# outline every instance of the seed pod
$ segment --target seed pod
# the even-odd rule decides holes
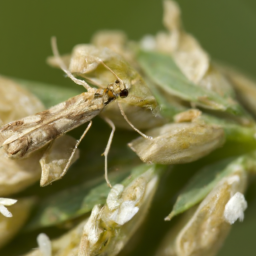
[[[87,219],[85,219],[75,227],[71,229],[71,230],[60,237],[51,241],[52,253],[53,256],[74,256],[78,254],[79,243],[83,232],[83,228],[87,221]],[[38,249],[34,249],[33,251],[25,255],[26,256],[42,256],[42,252]],[[44,245],[46,246],[45,250],[47,250],[49,245]],[[43,246],[42,244],[41,247]]]
[[[129,120],[136,128],[141,129],[150,129],[161,125],[165,123],[165,119],[162,116],[158,115],[154,116],[151,110],[142,108],[137,106],[133,106],[128,104],[123,103],[122,106],[125,113]],[[113,121],[117,127],[123,128],[125,129],[132,130],[131,126],[126,122],[121,114],[117,104],[113,103],[114,104],[110,105],[102,111],[101,116],[106,117],[107,117]]]
[[[167,124],[161,127],[150,130],[146,134],[153,137],[153,140],[146,140],[143,138],[137,138],[127,145],[140,157],[143,162],[165,164],[176,164],[192,162],[208,154],[217,148],[223,145],[225,141],[225,137],[223,129],[218,126],[209,125],[193,123],[180,123],[176,124]]]
[[[114,255],[118,254],[119,252],[139,227],[141,223],[144,219],[147,212],[158,183],[159,176],[155,171],[155,167],[148,169],[134,180],[126,187],[124,189],[124,185],[120,184],[115,185],[109,193],[106,205],[102,207],[98,205],[95,206],[89,219],[84,228],[84,230],[80,245],[79,256]]]
[[[18,202],[13,205],[9,207],[8,207],[13,215],[12,218],[7,218],[4,216],[0,214],[0,224],[1,228],[0,237],[0,247],[3,247],[6,243],[12,239],[24,224],[29,216],[34,200],[30,198],[27,198],[23,199],[19,199]]]
[[[67,135],[65,135],[60,137],[53,141],[51,145],[49,146],[40,160],[40,164],[42,169],[42,173],[40,183],[41,186],[46,186],[57,180],[61,178],[63,176],[61,176],[72,152],[75,146],[77,141],[73,138]],[[73,158],[71,164],[75,162],[79,157],[79,150],[77,149]]]
[[[236,197],[237,193],[243,193],[246,187],[247,181],[247,176],[246,171],[239,166],[234,165],[232,174],[222,179],[208,195],[197,208],[193,209],[184,216],[180,221],[166,236],[158,251],[157,256],[203,256],[207,255],[212,256],[216,255],[227,235],[230,229],[230,220],[235,220],[243,217],[244,205],[246,202],[239,203],[237,207],[229,207],[230,203],[234,195]],[[241,200],[237,200],[236,202],[241,202]]]
[[[255,116],[256,113],[256,105],[255,101],[256,95],[256,85],[255,81],[247,77],[238,71],[221,65],[220,69],[228,78],[231,82],[235,89],[237,93],[237,96],[242,103],[250,110],[252,111]]]
[[[42,111],[44,107],[40,100],[37,99],[34,95],[20,87],[18,83],[10,79],[0,76],[0,118],[4,124],[14,120],[19,119],[32,114]]]

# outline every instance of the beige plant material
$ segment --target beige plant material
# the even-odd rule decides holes
[[[31,93],[20,87],[18,83],[10,79],[0,76],[0,118],[3,124],[5,124],[11,121],[30,115],[43,110],[44,107],[40,100],[33,95]]]
[[[109,255],[113,256],[119,253],[119,252],[139,227],[146,215],[158,183],[158,175],[156,175],[150,167],[147,171],[138,177],[126,187],[120,184],[115,185],[111,190],[108,196],[106,205],[102,207],[98,205],[94,207],[91,215],[87,223],[84,227],[84,230],[80,245],[79,256],[92,256]]]
[[[116,30],[101,30],[103,31],[98,31],[98,32],[94,34],[91,40],[92,44],[96,46],[97,47],[106,47],[122,55],[124,46],[127,40],[126,34],[124,32]]]
[[[10,210],[13,216],[12,218],[7,218],[4,216],[0,214],[0,247],[2,247],[13,238],[20,229],[25,223],[30,213],[34,200],[30,198],[26,198],[22,199],[19,199],[17,203],[8,207]]]
[[[254,80],[247,77],[240,72],[234,69],[226,67],[227,66],[218,66],[219,70],[226,75],[231,82],[235,89],[237,93],[237,97],[241,100],[243,104],[255,114],[256,114],[256,100],[255,102],[256,94],[256,83]]]
[[[233,88],[230,82],[226,77],[226,76],[221,73],[218,69],[218,68],[213,65],[211,65],[208,70],[199,82],[199,85],[207,90],[215,92],[223,97],[231,96],[235,98],[235,93]]]
[[[180,11],[179,7],[176,2],[168,0],[164,0],[164,13],[163,22],[170,34],[168,34],[161,32],[156,38],[157,49],[172,54],[176,63],[188,79],[196,83],[200,81],[208,70],[210,61],[208,55],[202,48],[198,42],[194,37],[187,33],[183,30],[181,24]]]
[[[61,175],[63,172],[74,149],[77,142],[75,139],[67,135],[65,135],[60,137],[53,141],[45,152],[40,160],[40,164],[42,169],[42,173],[40,183],[41,186],[46,186],[59,179],[62,177]],[[79,157],[79,150],[76,150],[73,158],[71,164],[75,162]]]
[[[191,122],[196,121],[199,117],[200,119],[200,117],[202,113],[200,110],[196,109],[189,109],[189,110],[182,112],[174,116],[174,121],[177,123],[187,122]]]
[[[157,256],[212,256],[216,255],[224,241],[231,227],[229,220],[228,222],[225,215],[224,215],[226,207],[232,197],[239,193],[241,194],[245,191],[247,183],[247,172],[239,165],[234,167],[234,171],[227,177],[223,178],[199,205],[196,210],[193,209],[184,216],[166,236],[158,251]],[[229,213],[231,218],[233,219],[234,215],[239,218],[243,216],[244,204],[240,204],[240,212],[238,215],[236,209]]]
[[[13,161],[13,160],[7,158],[2,148],[0,150],[0,196],[4,196],[15,193],[21,190],[30,185],[40,178],[40,169],[39,160],[42,154],[41,152],[38,152],[29,158],[22,160]],[[10,79],[0,76],[0,118],[4,124],[9,122],[35,113],[43,110],[44,108],[42,103],[33,95],[24,89],[20,87],[18,83]]]
[[[127,145],[138,155],[143,162],[165,164],[176,164],[192,162],[208,154],[217,148],[222,146],[225,141],[225,135],[223,129],[218,126],[195,123],[177,123],[172,124],[167,124],[161,127],[150,130],[146,133],[149,136],[153,137],[153,140],[146,140],[143,138],[137,138]]]
[[[93,45],[87,44],[80,44],[82,45],[77,45],[73,48],[72,53],[72,55],[69,67],[70,72],[75,73],[82,74],[86,74],[91,72],[97,68],[100,64],[100,61],[106,61],[115,56],[115,53],[107,48],[101,47],[97,47]]]
[[[38,151],[32,154],[29,158],[17,160],[13,160],[5,156],[5,152],[0,148],[0,160],[1,158],[0,165],[0,196],[6,196],[20,191],[37,181],[40,177],[41,169],[39,162],[42,155],[42,151]]]
[[[45,237],[43,237],[42,242],[39,247],[40,247],[40,249],[38,248],[33,250],[29,253],[24,256],[43,256],[41,251],[47,251],[48,255],[50,250],[49,247],[51,247],[51,256],[77,256],[80,242],[83,231],[84,225],[86,224],[87,220],[88,219],[85,219],[75,227],[60,237],[51,241],[51,242]],[[45,245],[43,242],[46,241]]]
[[[49,238],[46,234],[42,233],[40,233],[37,237],[37,242],[39,246],[39,249],[42,255],[43,256],[50,256],[52,255],[52,251],[51,242]]]
[[[165,123],[165,119],[159,115],[153,116],[151,110],[143,108],[136,106],[134,106],[123,103],[122,105],[124,112],[128,118],[129,120],[136,128],[141,129],[148,129],[159,126]],[[117,104],[113,103],[103,110],[101,114],[103,117],[107,117],[113,121],[117,127],[123,128],[125,129],[132,130],[131,126],[127,123],[121,114]]]
[[[18,200],[7,198],[0,198],[0,213],[4,216],[8,218],[12,217],[13,216],[11,212],[8,210],[6,206],[10,206],[16,203],[17,201]]]

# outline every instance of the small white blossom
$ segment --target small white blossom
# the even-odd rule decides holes
[[[154,50],[156,47],[156,42],[154,36],[150,35],[147,35],[143,37],[140,42],[140,45],[143,50]]]
[[[46,234],[42,233],[40,233],[37,237],[37,241],[39,248],[39,249],[43,256],[50,256],[52,255],[52,251],[51,242],[49,238]]]
[[[18,201],[14,199],[2,198],[0,198],[0,214],[1,212],[4,216],[9,218],[12,217],[12,213],[8,211],[8,209],[4,206],[9,206],[14,204]]]
[[[244,197],[244,195],[239,192],[236,192],[230,199],[227,203],[225,207],[224,213],[224,217],[227,222],[231,224],[234,224],[235,221],[239,219],[241,221],[243,221],[244,217],[244,211],[245,211],[247,207],[247,203]]]

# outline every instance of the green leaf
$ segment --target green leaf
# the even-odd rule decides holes
[[[42,200],[36,208],[34,214],[30,220],[27,224],[25,228],[27,230],[31,230],[49,226],[55,225],[80,216],[87,213],[91,211],[91,210],[95,204],[104,204],[110,189],[107,185],[104,178],[98,178],[88,182],[84,183],[67,189],[53,195],[49,196]],[[112,184],[119,183],[131,173],[127,171],[123,171],[125,172],[120,172],[110,175],[110,180]]]
[[[110,189],[107,185],[104,178],[100,178],[89,182],[72,187],[48,197],[41,201],[35,210],[34,214],[26,226],[24,230],[32,230],[40,228],[59,224],[68,220],[71,220],[85,214],[90,212],[95,204],[105,204],[106,199]],[[161,172],[164,170],[164,166],[148,165],[141,165],[134,168],[130,171],[126,170],[118,173],[110,174],[110,178],[111,184],[121,183],[126,186],[139,176],[150,168],[154,168],[154,172]]]
[[[173,60],[170,56],[155,52],[140,51],[138,54],[138,60],[141,66],[147,75],[159,86],[165,91],[182,99],[190,102],[202,107],[215,110],[224,111],[234,114],[239,115],[244,114],[243,108],[237,103],[229,97],[223,97],[214,92],[195,85],[186,78],[177,66]]]
[[[229,158],[205,167],[198,172],[191,180],[181,194],[179,195],[171,213],[167,216],[166,220],[169,220],[175,216],[186,211],[204,199],[207,195],[214,187],[219,181],[230,174],[238,168],[242,168],[249,172],[255,172],[256,168],[256,152],[252,152],[254,153],[247,154],[238,158]]]

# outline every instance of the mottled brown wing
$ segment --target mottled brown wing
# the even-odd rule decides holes
[[[3,126],[0,131],[0,142],[9,157],[17,158],[26,156],[45,145],[62,134],[67,132],[90,120],[100,113],[100,111],[104,108],[103,97],[94,98],[94,93],[83,93],[76,96],[47,110],[10,123]]]

